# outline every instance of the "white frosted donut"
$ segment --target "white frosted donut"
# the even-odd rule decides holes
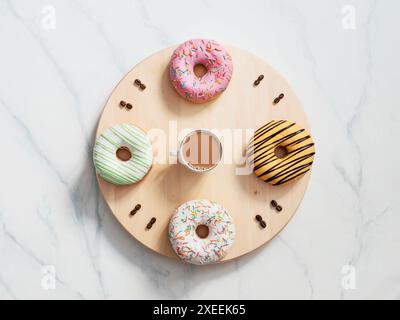
[[[136,126],[129,124],[120,124],[112,127],[101,134],[96,140],[93,153],[94,164],[99,175],[107,181],[114,184],[121,185],[129,185],[137,182],[144,178],[151,167],[153,157],[151,144],[145,132]],[[131,155],[131,159],[124,161],[117,158],[117,151],[122,148],[127,149]]]
[[[169,224],[169,231],[168,235],[173,248],[177,255],[185,261],[194,264],[201,265],[214,263],[222,259],[226,254],[229,248],[233,245],[235,237],[235,227],[230,216],[227,212],[220,204],[207,200],[192,200],[181,205],[172,217]],[[196,234],[196,228],[201,225],[208,227],[209,232],[207,238],[201,238]]]

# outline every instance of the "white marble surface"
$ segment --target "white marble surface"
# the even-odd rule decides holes
[[[400,92],[396,87],[400,81],[400,46],[398,40],[400,3],[396,0],[307,0],[191,1],[71,0],[0,0],[0,132],[2,136],[0,199],[0,298],[75,299],[149,299],[242,298],[247,299],[308,298],[400,298],[400,235],[398,150],[394,139],[400,135]],[[296,216],[278,238],[254,254],[224,265],[204,268],[187,266],[149,252],[129,236],[114,219],[99,194],[91,159],[91,152],[96,124],[106,99],[117,82],[132,66],[153,52],[193,37],[209,37],[247,49],[261,56],[285,75],[303,102],[309,117],[317,145],[318,155],[308,192]],[[351,290],[342,286],[342,267],[349,264],[355,267],[357,285]],[[354,6],[356,15],[355,30],[342,28],[343,8],[347,5]],[[43,266],[54,266],[56,273],[56,288],[43,284]],[[53,30],[48,14],[55,8],[56,26]]]

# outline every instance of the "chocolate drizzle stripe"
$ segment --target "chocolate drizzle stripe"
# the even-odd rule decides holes
[[[264,181],[268,182],[272,182],[272,181],[282,177],[285,177],[280,181],[284,180],[289,177],[302,171],[302,170],[311,166],[311,163],[310,163],[294,168],[288,172],[283,173],[279,173],[272,177]]]
[[[272,177],[271,179],[273,180],[281,176],[286,174],[291,171],[290,169],[298,164],[311,157],[314,156],[314,153],[312,154],[305,155],[299,158],[297,158],[287,163],[283,164],[280,166],[278,166],[282,163],[279,163],[270,169],[266,171],[261,175],[258,176],[261,177],[265,175],[281,169],[286,168],[282,171],[279,171],[276,176]],[[310,162],[306,164],[312,164],[312,162]]]
[[[269,164],[275,161],[279,162],[275,165],[270,168],[271,169],[265,170],[261,175],[260,173],[259,177],[265,176],[263,175],[269,174],[277,170],[279,170],[294,162],[299,163],[309,158],[314,156],[315,154],[314,152],[298,157],[296,156],[314,145],[310,144],[300,149],[289,157],[287,157],[282,161],[278,161],[279,159],[280,158],[273,157],[274,159],[270,161],[265,161],[257,165],[254,169],[254,170],[258,170],[265,166],[267,164]],[[287,167],[284,171],[279,171],[283,173],[288,169]],[[292,158],[294,158],[294,160],[290,161]]]
[[[314,143],[310,143],[310,144],[302,146],[300,148],[290,151],[284,159],[280,159],[275,155],[274,151],[266,155],[266,156],[270,155],[274,155],[271,157],[274,158],[276,160],[281,160],[280,163],[282,163],[290,159],[303,151],[304,151],[309,148],[312,148],[314,145]],[[255,162],[260,162],[262,159],[264,164],[265,161],[267,161],[261,158],[254,161]]]
[[[275,122],[273,121],[271,122],[265,127],[258,129],[255,134],[255,140],[256,140],[262,135],[267,132],[272,130],[284,123],[286,122],[282,121]]]
[[[262,173],[258,174],[258,177],[262,178],[264,181],[263,177],[267,175],[269,176],[267,178],[269,182],[285,175],[290,175],[292,171],[301,166],[301,163],[304,163],[304,165],[308,165],[308,164],[312,165],[312,161],[309,161],[305,163],[303,162],[308,159],[314,155],[307,155],[305,156],[304,156],[300,159],[295,159],[285,164],[281,167],[279,168],[275,167],[274,169],[265,171]],[[274,173],[275,172],[276,173],[272,176],[270,175]]]
[[[297,152],[288,153],[292,156],[287,156],[283,161],[279,161],[276,165],[267,170],[266,173],[269,173],[284,167],[286,165],[292,162],[292,161],[287,162],[294,157],[296,157],[296,159],[294,160],[300,159],[297,157],[296,156],[300,153],[301,153],[309,148],[310,148],[315,144],[310,144],[308,145],[303,147],[299,149],[295,150]],[[309,157],[313,156],[316,153],[310,153],[312,154],[307,154],[303,156],[299,158],[301,158],[305,156],[306,158],[303,159],[300,161],[305,160]],[[253,169],[257,170],[263,167],[265,163],[265,161],[257,166]],[[279,167],[276,167],[280,165],[283,165]],[[274,159],[276,160],[280,159],[278,158],[279,159]]]
[[[255,158],[251,160],[254,165],[254,170],[260,178],[275,185],[279,185],[295,179],[309,171],[312,164],[315,153],[314,148],[314,144],[311,137],[305,130],[300,128],[294,123],[283,120],[278,121],[272,121],[256,131],[254,136],[248,149],[249,155]],[[280,146],[287,148],[288,154],[283,158],[278,158],[275,154],[275,149]]]
[[[277,121],[272,121],[268,123],[261,128],[260,128],[255,132],[254,136],[250,141],[249,147],[250,145],[250,148],[253,144],[254,140],[257,140],[261,133],[263,132],[267,132],[273,129],[283,123],[284,123],[284,121],[280,121],[276,122]],[[275,124],[275,126],[271,128],[269,127],[274,124]]]
[[[273,185],[280,185],[293,180],[305,174],[311,170],[309,169],[307,169],[307,170],[291,177],[289,178],[291,179],[285,179],[281,180]],[[312,165],[311,163],[310,167]]]
[[[300,144],[302,142],[307,141],[305,140],[311,139],[311,136],[307,135],[306,137],[302,138],[291,143],[285,146],[288,147],[293,145]],[[314,146],[314,143],[313,144]]]
[[[261,133],[257,134],[257,136],[255,139],[255,147],[260,144],[264,142],[268,141],[272,139],[281,133],[285,131],[295,125],[296,124],[290,124],[290,125],[286,127],[281,129],[274,133],[270,136],[269,135],[266,139],[257,142],[258,139],[265,134],[273,129],[274,129],[279,126],[277,126],[273,127],[273,128]]]
[[[263,154],[258,155],[257,158],[253,159],[252,163],[257,162],[263,160],[262,164],[255,167],[255,170],[259,169],[258,166],[262,167],[261,166],[271,161],[276,161],[280,159],[275,156],[275,155],[274,151],[277,146],[280,144],[276,144],[270,148],[262,153]],[[287,146],[300,144],[300,143],[305,141],[309,139],[307,138],[304,138],[297,140]],[[314,143],[309,143],[311,144],[304,146],[306,148],[300,151],[302,151],[309,148],[314,146]],[[289,152],[287,156],[292,154],[299,149],[295,149],[290,152]],[[268,156],[270,156],[269,158],[265,159],[264,158]],[[291,157],[285,159],[285,161],[291,158]],[[272,152],[269,151],[273,150],[272,151]]]
[[[274,142],[261,147],[257,149],[256,150],[257,146],[255,148],[253,151],[248,154],[251,155],[253,154],[255,150],[258,152],[270,146],[273,146],[264,152],[264,153],[269,151],[272,149],[274,149],[284,142],[291,139],[292,138],[298,134],[299,134],[305,130],[303,129],[299,131],[288,135]],[[289,144],[285,145],[287,147],[297,143],[297,142],[300,143],[302,139],[299,139]],[[265,142],[269,139],[266,139],[260,142],[261,143]],[[261,154],[256,157],[263,155]],[[256,144],[258,145],[259,143]]]
[[[280,125],[278,123],[274,121],[271,121],[262,127],[258,129],[256,133],[269,128],[271,126],[275,124],[276,124]],[[280,121],[279,121],[279,123],[284,123]]]

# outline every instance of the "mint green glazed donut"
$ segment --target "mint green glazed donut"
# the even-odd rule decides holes
[[[130,124],[120,124],[112,127],[101,134],[96,140],[93,153],[94,164],[97,172],[104,180],[117,185],[128,185],[136,183],[144,178],[150,169],[153,161],[152,148],[150,141],[145,132],[139,128]],[[121,148],[128,149],[131,155],[130,159],[126,161],[120,160],[117,156],[117,151]]]

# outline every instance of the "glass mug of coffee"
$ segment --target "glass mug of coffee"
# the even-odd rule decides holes
[[[182,140],[178,150],[178,156],[179,162],[190,170],[197,173],[203,173],[211,171],[218,165],[222,158],[222,150],[223,150],[221,141],[211,130],[201,129],[190,131]]]

